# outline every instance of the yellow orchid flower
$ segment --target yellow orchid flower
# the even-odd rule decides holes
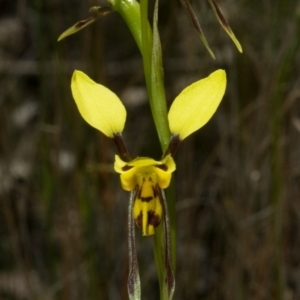
[[[161,189],[165,189],[169,186],[172,174],[175,171],[176,167],[175,163],[171,155],[167,155],[162,161],[156,161],[153,159],[145,157],[139,157],[128,163],[121,160],[119,156],[116,154],[114,167],[116,172],[121,174],[120,177],[123,190],[130,191],[136,190],[133,208],[133,216],[138,227],[142,228],[142,235],[151,235],[155,233],[155,228],[160,224],[163,213]]]
[[[153,235],[157,226],[160,224],[162,217],[166,210],[163,190],[169,186],[172,175],[176,168],[173,158],[180,142],[192,133],[207,123],[218,107],[224,94],[226,86],[226,74],[224,70],[217,70],[207,77],[192,84],[183,90],[176,98],[170,108],[168,115],[170,130],[172,134],[169,146],[161,161],[157,161],[151,158],[141,157],[131,160],[121,134],[124,128],[126,117],[126,111],[121,101],[115,94],[105,87],[96,83],[85,74],[79,71],[74,72],[71,85],[72,93],[80,113],[89,124],[113,139],[120,154],[115,156],[114,170],[120,174],[121,183],[124,190],[130,191],[133,198],[133,217],[136,223],[142,230],[143,236]]]

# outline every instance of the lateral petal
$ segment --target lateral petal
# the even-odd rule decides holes
[[[88,124],[97,129],[109,137],[112,138],[114,134],[123,132],[126,119],[126,109],[120,100],[117,95],[104,86],[95,82],[84,73],[80,71],[76,70],[73,74],[71,82],[71,88],[74,99],[81,115]]]
[[[207,77],[192,84],[183,90],[176,98],[172,104],[169,111],[168,117],[171,133],[175,135],[179,135],[180,139],[182,140],[198,129],[205,125],[214,114],[222,99],[226,88],[226,74],[224,70],[217,70]]]

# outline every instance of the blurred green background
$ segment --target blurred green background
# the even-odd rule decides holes
[[[133,39],[120,16],[114,13],[59,43],[57,37],[77,21],[87,18],[90,6],[104,4],[100,1],[60,0],[0,0],[0,299],[82,300],[105,299],[126,299],[127,261],[127,212],[128,194],[121,189],[118,175],[114,173],[112,165],[116,151],[112,142],[85,123],[79,115],[70,91],[70,78],[74,69],[80,69],[111,89],[124,101],[128,114],[124,138],[133,157],[145,155],[160,159],[161,152],[147,100],[141,58]],[[217,57],[216,62],[210,58],[178,1],[160,0],[159,25],[163,49],[168,106],[184,87],[218,68],[225,68],[228,78],[228,87],[218,112],[207,125],[183,142],[176,156],[177,222],[177,262],[175,299],[256,299],[300,299],[300,57],[299,53],[300,21],[300,2],[296,0],[222,0],[218,2],[245,51],[241,56],[219,25],[207,1],[192,1],[206,36]],[[137,229],[137,243],[142,285],[142,299],[158,299],[158,285],[150,238],[143,238]]]

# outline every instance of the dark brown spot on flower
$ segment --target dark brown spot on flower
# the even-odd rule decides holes
[[[152,185],[153,197],[156,198],[157,196],[157,191],[155,187],[153,186]]]
[[[152,211],[148,211],[148,224],[146,225],[151,225],[155,227],[156,227],[160,224],[161,220],[161,219],[156,213]],[[142,211],[138,216],[135,221],[137,226],[140,228],[142,227],[142,223],[143,217]]]
[[[151,196],[147,196],[149,197],[140,197],[141,201],[144,202],[149,202],[154,198]]]
[[[136,225],[140,228],[142,227],[142,211],[138,216],[135,221],[136,221]]]
[[[126,164],[123,168],[122,166],[122,171],[124,171],[124,172],[129,170],[134,167],[127,165]]]
[[[168,169],[168,167],[164,164],[160,165],[156,165],[156,167],[163,170],[163,171],[167,171]]]
[[[137,198],[140,199],[141,197],[142,188],[141,187],[138,191]]]
[[[148,214],[148,224],[153,225],[155,227],[157,227],[160,223],[160,217],[152,211],[149,211]]]

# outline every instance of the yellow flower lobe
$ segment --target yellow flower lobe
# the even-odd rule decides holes
[[[74,99],[81,115],[86,122],[106,135],[111,138],[116,134],[123,131],[126,119],[126,111],[124,106],[117,95],[104,86],[95,82],[84,73],[76,70],[73,74],[71,82],[71,88]]]
[[[183,90],[175,99],[170,108],[168,115],[169,124],[172,135],[179,135],[180,140],[182,140],[206,124],[215,112],[221,101],[225,92],[226,84],[226,74],[224,70],[217,70],[207,77],[192,84]]]

